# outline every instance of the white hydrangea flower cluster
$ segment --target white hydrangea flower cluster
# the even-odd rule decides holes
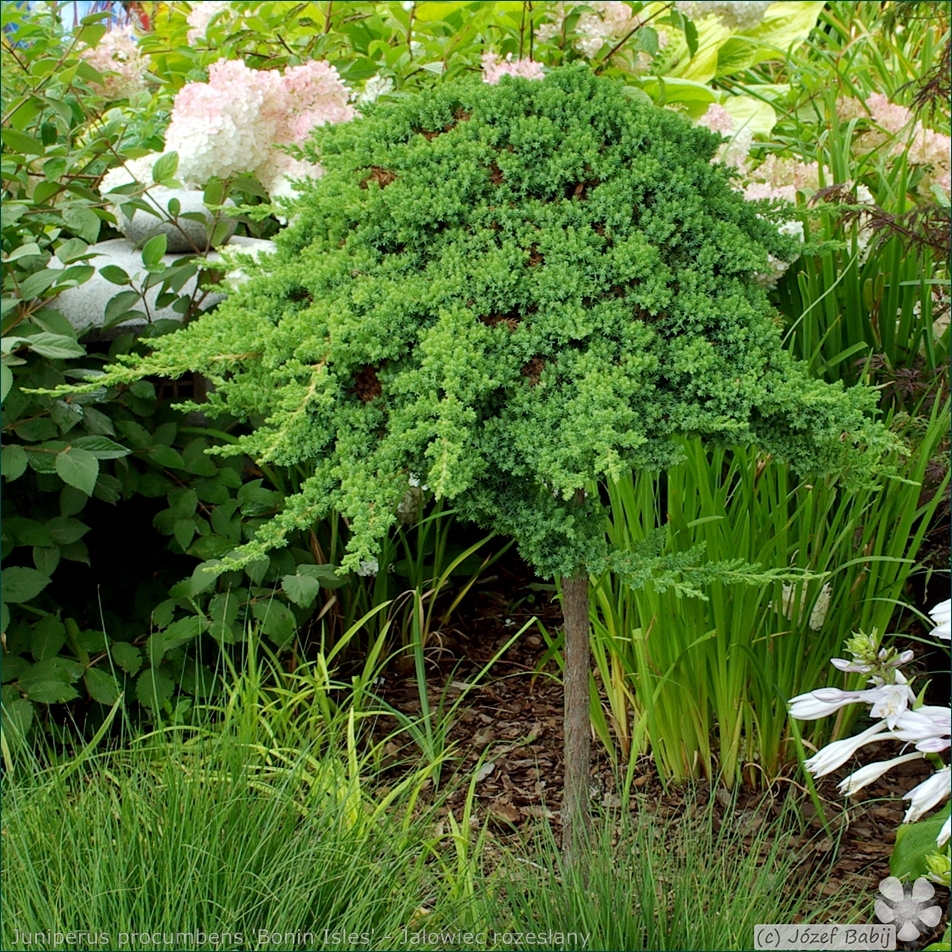
[[[737,130],[735,118],[719,103],[712,103],[702,117],[698,120],[698,124],[722,135],[727,141],[719,148],[714,160],[719,161],[730,167],[739,169],[744,167],[749,154],[753,139],[752,131],[745,126]]]
[[[166,133],[165,150],[179,152],[178,178],[200,187],[214,176],[228,177],[245,172],[253,172],[265,166],[271,155],[278,125],[273,117],[263,118],[267,101],[278,99],[280,78],[276,71],[252,70],[239,60],[222,61],[210,66],[208,83],[188,83],[176,94],[170,124]]]
[[[233,4],[224,0],[204,0],[194,4],[187,18],[187,22],[191,29],[187,32],[187,41],[189,45],[194,45],[206,37],[209,26],[217,19],[233,20],[234,9]]]
[[[505,59],[500,59],[498,55],[491,52],[486,52],[482,55],[483,73],[483,81],[488,84],[497,85],[504,74],[531,79],[544,79],[544,72],[540,63],[527,59],[513,60],[511,52]]]
[[[202,188],[213,176],[224,178],[244,173],[254,173],[273,198],[293,192],[292,180],[320,176],[321,168],[290,156],[279,147],[302,142],[315,126],[348,121],[357,114],[348,101],[348,91],[334,67],[314,61],[283,71],[252,70],[240,61],[221,60],[210,67],[208,83],[188,83],[176,96],[165,141],[165,152],[176,151],[180,157],[176,177],[186,185]],[[149,156],[108,172],[99,187],[102,194],[133,181],[149,185],[155,156]]]
[[[595,0],[584,5],[586,9],[579,17],[575,25],[573,41],[575,48],[589,59],[594,58],[605,45],[615,45],[642,23],[626,2],[602,2]],[[565,19],[578,4],[559,2],[553,5],[551,22],[540,25],[537,31],[538,38],[543,41],[551,40],[561,32]]]
[[[125,99],[146,88],[146,74],[149,64],[148,58],[142,54],[132,27],[128,26],[116,27],[106,32],[95,46],[82,48],[79,55],[102,76],[102,83],[89,83],[93,91],[109,100]]]
[[[700,2],[700,0],[679,0],[674,4],[677,10],[692,20],[698,20],[707,16],[717,16],[726,27],[738,32],[742,32],[756,26],[762,21],[767,10],[772,5],[772,0],[765,2],[755,2],[755,0],[713,0],[713,2]]]

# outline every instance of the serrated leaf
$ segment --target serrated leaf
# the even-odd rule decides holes
[[[197,530],[196,526],[192,518],[175,520],[173,527],[173,534],[176,541],[184,551],[186,550]]]
[[[206,566],[212,566],[218,563],[216,559],[196,566],[190,578],[186,579],[172,587],[169,591],[169,595],[174,598],[194,597],[214,587],[217,581],[217,576],[212,572],[206,570]]]
[[[162,631],[156,632],[150,636],[146,644],[147,654],[154,665],[170,651],[192,641],[202,633],[207,626],[207,622],[198,616],[193,615],[174,622]]]
[[[111,673],[95,668],[89,668],[84,675],[84,682],[90,698],[102,704],[113,705],[122,692],[115,678]]]
[[[77,449],[71,446],[56,455],[55,462],[56,471],[64,481],[91,496],[94,490],[99,470],[99,461],[90,453],[82,449]]]
[[[133,675],[141,668],[142,662],[142,654],[138,648],[126,642],[116,642],[111,645],[110,652],[113,662],[129,675]]]
[[[58,547],[33,547],[33,559],[36,569],[47,576],[51,576],[60,562],[61,555]]]
[[[53,359],[62,359],[85,356],[86,352],[84,347],[76,341],[66,336],[43,332],[27,339],[29,348],[40,355]]]
[[[297,568],[298,575],[306,575],[318,579],[322,587],[329,589],[336,589],[348,584],[348,580],[347,576],[341,576],[337,574],[334,566],[326,564],[316,565],[301,564]]]
[[[36,662],[56,657],[65,643],[65,625],[56,617],[51,615],[44,618],[34,626],[31,642],[31,652]]]
[[[0,598],[4,602],[17,604],[29,601],[41,593],[50,583],[50,578],[34,569],[23,567],[11,567],[3,570],[0,576]]]
[[[142,672],[136,680],[136,696],[141,704],[156,713],[160,713],[172,697],[174,690],[174,683],[166,674],[153,668],[149,668]]]
[[[285,575],[282,580],[282,588],[290,600],[301,607],[307,608],[313,604],[320,589],[320,582],[315,578],[305,575]]]
[[[148,456],[151,461],[165,468],[180,469],[184,469],[184,465],[181,455],[171,447],[162,444],[158,444],[151,447],[148,452]]]
[[[74,439],[71,444],[74,448],[85,450],[97,459],[117,459],[130,455],[131,450],[103,436],[92,435]]]
[[[90,531],[89,527],[80,521],[66,516],[62,516],[49,520],[45,525],[51,539],[59,545],[64,546],[69,545],[77,541]]]
[[[296,628],[296,620],[287,605],[277,600],[271,600],[255,602],[252,607],[252,612],[255,618],[261,622],[261,632],[273,641],[278,648],[286,646],[294,637]]]

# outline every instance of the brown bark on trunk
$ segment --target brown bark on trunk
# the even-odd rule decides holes
[[[591,738],[590,717],[590,668],[588,575],[579,570],[574,576],[562,579],[564,631],[564,749],[565,769],[561,817],[563,829],[562,850],[565,869],[584,866],[582,860],[589,843],[590,826],[589,781]]]

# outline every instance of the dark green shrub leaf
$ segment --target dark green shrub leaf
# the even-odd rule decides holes
[[[116,459],[129,455],[132,451],[103,436],[93,435],[72,440],[72,446],[77,449],[82,449],[88,452],[97,459]]]
[[[90,698],[102,704],[113,705],[122,692],[115,678],[111,673],[95,668],[89,668],[84,675],[84,682]]]
[[[282,580],[282,588],[290,600],[301,607],[307,608],[313,604],[320,589],[320,584],[317,579],[306,575],[285,575]]]
[[[43,524],[20,516],[9,516],[4,521],[4,529],[11,534],[19,545],[40,546],[50,546],[54,544],[47,527]]]
[[[0,474],[8,481],[13,481],[19,478],[27,468],[27,454],[23,447],[18,444],[10,444],[3,447],[0,456]]]
[[[60,562],[61,555],[58,547],[40,547],[38,546],[33,548],[33,558],[36,569],[47,576],[51,576]]]
[[[51,538],[56,544],[64,546],[74,543],[90,531],[88,526],[78,520],[67,517],[57,517],[47,522],[46,528]]]
[[[90,563],[88,551],[86,545],[81,540],[67,545],[60,547],[60,553],[62,557],[69,560],[83,563],[89,565]]]
[[[155,664],[170,651],[192,641],[207,628],[207,622],[198,616],[191,616],[174,622],[166,629],[155,633],[150,636],[146,644],[147,653],[151,662]]]
[[[3,570],[0,580],[0,598],[4,602],[19,604],[30,600],[35,597],[49,585],[51,578],[33,569],[22,567],[11,567]]]
[[[148,452],[148,456],[151,461],[164,468],[179,469],[183,469],[184,465],[181,455],[171,447],[161,444],[151,446]]]
[[[287,605],[282,602],[273,599],[256,601],[252,607],[252,612],[255,618],[261,622],[261,632],[270,639],[279,648],[286,646],[293,639],[296,628],[296,620]]]
[[[43,332],[29,338],[29,346],[31,350],[43,356],[53,359],[62,359],[85,356],[86,352],[84,347],[70,337]]]
[[[140,650],[136,647],[126,642],[115,642],[111,647],[111,656],[115,664],[128,674],[133,675],[139,670],[142,664],[142,656]]]
[[[326,564],[318,565],[300,564],[297,570],[299,574],[309,576],[318,579],[321,586],[327,589],[334,589],[339,588],[347,584],[348,580],[346,576],[341,576],[336,573],[335,566]]]
[[[171,698],[174,690],[174,682],[162,672],[154,668],[149,668],[142,672],[136,680],[136,696],[141,704],[159,714]]]
[[[91,209],[81,206],[74,206],[64,211],[63,218],[70,230],[85,241],[93,243],[98,240],[101,222],[99,218]]]
[[[35,660],[40,661],[56,657],[65,643],[65,626],[56,616],[48,615],[33,627],[32,653]]]
[[[219,680],[212,670],[195,662],[189,662],[182,674],[181,687],[184,692],[199,698],[208,698],[214,696],[217,691]]]
[[[99,462],[92,454],[84,450],[68,447],[56,456],[55,461],[56,471],[65,482],[81,490],[90,496],[93,494],[99,470]]]
[[[9,367],[5,364],[0,364],[0,402],[4,401],[13,384],[14,380],[13,374]]]
[[[189,544],[196,533],[196,527],[192,518],[175,520],[173,528],[173,534],[176,541],[184,551],[187,549]]]
[[[129,310],[140,301],[142,297],[138,291],[130,290],[119,292],[111,298],[106,307],[104,314],[104,324],[107,326],[120,319],[124,319]]]

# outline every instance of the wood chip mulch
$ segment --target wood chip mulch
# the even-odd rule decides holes
[[[488,820],[491,836],[512,847],[528,840],[540,822],[549,822],[558,834],[563,765],[562,690],[557,665],[550,660],[540,669],[547,646],[535,619],[554,637],[561,625],[561,611],[552,591],[547,591],[516,557],[494,565],[496,575],[482,579],[444,629],[432,635],[426,651],[429,702],[434,711],[442,703],[444,711],[460,700],[448,741],[454,753],[447,772],[462,782],[441,809],[461,818],[470,779],[476,774],[477,815],[472,822],[481,826]],[[898,755],[882,745],[861,751],[859,759],[817,783],[831,835],[825,831],[796,767],[766,789],[713,790],[715,824],[730,813],[749,827],[748,838],[770,832],[770,821],[780,816],[786,796],[794,794],[806,823],[793,846],[802,850],[816,878],[815,895],[803,897],[804,909],[825,896],[848,895],[844,916],[861,903],[868,911],[861,921],[876,924],[873,904],[879,882],[889,875],[889,857],[907,805],[901,796],[933,772],[928,761],[903,763],[847,801],[836,792],[837,783],[860,764]],[[660,820],[673,820],[708,805],[713,791],[702,781],[690,789],[662,783],[649,755],[637,762],[630,809],[650,809]],[[608,752],[594,741],[591,788],[594,802],[608,808],[621,808]],[[415,679],[411,673],[389,677],[378,691],[390,705],[408,715],[421,712]],[[946,910],[937,929],[913,943],[899,943],[899,949],[921,949],[941,936],[948,922],[949,890],[936,886],[936,901]],[[481,681],[478,674],[526,623],[530,626],[503,654]],[[391,741],[387,749],[397,765],[410,754]],[[385,718],[376,726],[380,737],[387,736],[397,725]]]

